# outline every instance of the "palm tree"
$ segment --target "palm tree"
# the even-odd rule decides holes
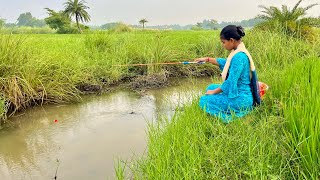
[[[258,25],[258,27],[259,27],[270,29],[274,29],[276,25],[277,26],[279,27],[287,33],[296,36],[296,35],[300,35],[307,32],[308,31],[310,31],[310,27],[319,26],[319,20],[318,18],[306,17],[307,11],[312,8],[319,4],[312,4],[306,7],[300,7],[300,5],[303,0],[299,0],[295,5],[293,9],[288,8],[288,6],[284,5],[282,5],[281,9],[273,6],[268,7],[264,6],[258,6],[263,9],[262,14],[258,15],[258,18],[260,18],[265,21]]]
[[[147,20],[147,19],[144,18],[140,20],[139,23],[143,25],[143,30],[145,27],[145,23],[149,22]]]
[[[75,16],[76,21],[78,29],[80,33],[82,32],[81,29],[79,22],[79,21],[84,22],[89,22],[90,20],[90,16],[86,10],[87,9],[89,9],[89,7],[85,5],[87,3],[83,0],[68,0],[66,1],[68,2],[64,3],[65,7],[64,13],[71,17],[71,16]]]

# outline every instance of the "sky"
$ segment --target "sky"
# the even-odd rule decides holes
[[[88,25],[100,25],[112,22],[123,22],[129,24],[137,24],[140,19],[145,18],[149,21],[148,25],[181,24],[179,25],[194,24],[205,19],[215,19],[219,22],[224,21],[238,21],[255,17],[260,12],[259,5],[274,6],[280,7],[283,4],[289,5],[289,7],[293,7],[298,0],[86,0],[87,4],[90,8],[88,11],[91,16],[91,21]],[[20,13],[31,12],[34,17],[41,19],[47,17],[47,14],[44,8],[48,8],[56,10],[63,10],[63,3],[67,0],[0,0],[0,17],[4,19],[8,22],[15,22]],[[308,15],[317,17],[320,16],[320,5],[310,10]],[[320,3],[320,0],[304,0],[302,6],[308,5],[314,3]]]

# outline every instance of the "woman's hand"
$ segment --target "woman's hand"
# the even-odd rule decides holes
[[[215,93],[215,91],[213,90],[208,90],[206,93],[206,95],[214,95]]]
[[[220,87],[218,88],[217,88],[213,90],[208,90],[206,93],[206,95],[212,95],[222,93],[222,91]]]
[[[200,63],[201,62],[212,63],[214,65],[219,66],[219,64],[216,59],[217,58],[204,57],[202,58],[195,59],[195,62]]]
[[[205,62],[209,62],[210,58],[208,57],[204,57],[202,58],[198,58],[194,60],[194,61],[198,63]]]

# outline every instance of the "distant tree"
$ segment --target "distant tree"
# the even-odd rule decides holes
[[[244,27],[253,27],[262,22],[263,22],[265,21],[259,18],[252,18],[250,19],[244,20],[236,22],[224,22],[224,21],[216,25],[218,26],[215,27],[219,28],[223,28],[228,25],[232,24]]]
[[[31,21],[32,23],[33,18],[31,13],[29,12],[24,13],[20,14],[17,20],[18,21],[17,25],[20,26],[26,26],[30,24]]]
[[[44,27],[46,24],[44,19],[38,19],[34,18],[32,22],[30,24],[31,27]]]
[[[139,23],[142,24],[144,30],[145,27],[145,23],[148,23],[148,20],[144,18],[140,20]]]
[[[39,27],[42,27],[46,25],[45,21],[41,19],[38,19],[32,16],[33,15],[29,12],[24,13],[20,14],[17,20],[18,21],[17,25],[20,26]]]
[[[72,22],[70,17],[66,15],[63,11],[57,12],[51,9],[47,8],[44,9],[46,9],[48,14],[49,14],[49,17],[45,18],[45,21],[48,26],[53,29],[57,30],[57,33],[64,34],[77,32],[77,29],[72,26]]]
[[[119,22],[114,22],[110,23],[107,23],[100,26],[101,29],[105,30],[114,28],[120,24]]]
[[[132,30],[132,29],[129,25],[122,23],[118,23],[116,26],[110,29],[112,31],[110,32],[115,32],[119,33],[124,32],[131,32]]]
[[[312,8],[319,4],[312,4],[306,7],[300,7],[300,5],[303,0],[299,0],[295,5],[293,9],[287,8],[289,7],[283,4],[281,9],[273,6],[268,7],[264,6],[259,7],[263,9],[261,14],[257,17],[266,21],[259,24],[258,27],[272,30],[276,29],[280,29],[280,30],[285,32],[286,34],[298,37],[303,36],[308,36],[312,30],[311,27],[315,27],[320,25],[319,18],[306,17],[307,11]]]
[[[16,27],[16,24],[14,23],[6,23],[5,22],[4,27],[11,28]]]
[[[199,22],[195,25],[199,28],[202,28],[203,23]]]
[[[212,19],[208,21],[210,22],[208,24],[211,30],[212,29],[213,31],[213,29],[217,29],[217,27],[216,27],[218,23],[217,20]]]
[[[69,17],[74,16],[75,16],[77,26],[80,33],[82,32],[81,27],[79,23],[79,21],[84,22],[89,22],[90,20],[90,16],[86,10],[90,8],[87,5],[86,7],[86,2],[83,0],[68,0],[66,1],[68,2],[64,3],[65,7],[64,13],[68,15]]]
[[[204,29],[203,26],[204,24],[200,22],[196,23],[196,24],[191,26],[191,30],[196,31],[203,30]]]
[[[5,19],[0,18],[0,30],[5,24]]]
[[[190,29],[194,31],[198,31],[203,30],[203,28],[196,26],[192,26]]]

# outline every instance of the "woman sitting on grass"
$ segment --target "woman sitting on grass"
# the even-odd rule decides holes
[[[245,36],[245,32],[241,26],[230,25],[223,28],[220,34],[220,38],[224,48],[231,51],[228,59],[218,58],[211,58],[209,57],[196,59],[197,62],[208,62],[213,64],[219,66],[222,71],[222,78],[224,82],[221,84],[213,84],[209,86],[206,91],[206,95],[200,98],[200,107],[205,111],[211,115],[222,119],[226,123],[230,122],[235,117],[242,117],[249,113],[255,104],[260,104],[260,98],[257,89],[257,78],[255,70],[255,67],[250,54],[246,49],[244,44],[240,39]]]

